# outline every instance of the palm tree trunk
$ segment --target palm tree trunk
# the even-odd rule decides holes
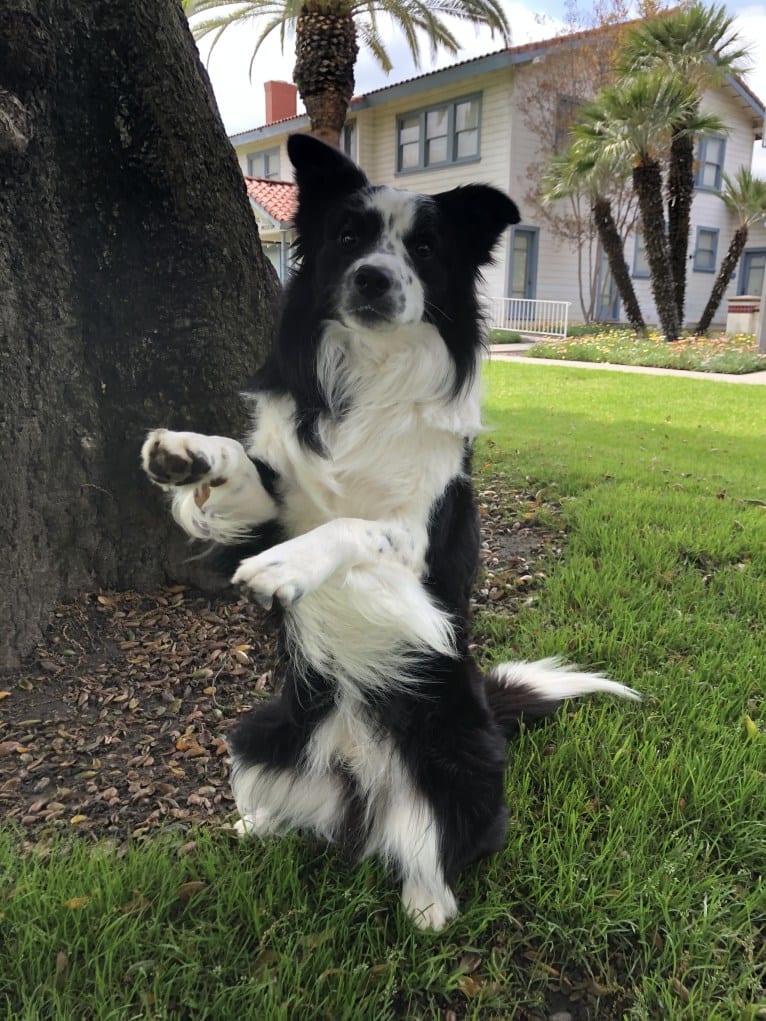
[[[721,265],[718,276],[715,281],[709,298],[695,331],[698,334],[704,334],[710,326],[713,318],[719,307],[730,280],[748,240],[749,228],[746,224],[739,227],[736,231]]]
[[[348,11],[323,7],[316,3],[302,4],[296,23],[296,60],[293,77],[308,114],[313,135],[338,147],[355,85],[354,68],[358,50],[356,28],[353,17]]]
[[[672,342],[679,338],[680,328],[677,310],[674,282],[662,200],[662,176],[659,162],[652,159],[633,167],[633,182],[638,201],[647,257],[651,275],[651,286],[660,323],[667,341]]]
[[[618,290],[631,326],[637,333],[644,333],[646,328],[624,257],[623,243],[616,226],[612,212],[610,200],[600,196],[594,200],[592,209],[594,220],[603,249],[607,256],[611,272]]]
[[[694,142],[691,136],[674,133],[671,143],[667,185],[668,195],[668,236],[675,294],[677,314],[679,325],[683,327],[684,317],[687,263],[691,210],[694,186]]]

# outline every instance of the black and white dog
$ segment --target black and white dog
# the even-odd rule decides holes
[[[149,477],[172,495],[172,514],[189,535],[230,547],[239,565],[232,579],[269,607],[274,599],[284,608],[284,638],[289,657],[281,693],[243,719],[231,735],[232,784],[243,834],[264,835],[298,827],[344,845],[358,856],[377,855],[401,876],[403,905],[419,927],[441,929],[457,912],[450,883],[462,865],[503,847],[507,819],[503,783],[507,739],[517,732],[520,719],[551,715],[563,699],[597,691],[638,698],[634,691],[597,674],[579,672],[553,661],[500,664],[483,677],[468,654],[469,597],[478,565],[479,531],[470,475],[471,448],[480,427],[479,376],[483,330],[475,284],[503,231],[520,217],[510,198],[489,186],[471,185],[431,197],[370,185],[362,171],[336,150],[308,136],[295,135],[288,144],[299,190],[297,268],[288,287],[274,347],[252,390],[253,427],[246,441],[159,429],[149,434],[141,455]]]

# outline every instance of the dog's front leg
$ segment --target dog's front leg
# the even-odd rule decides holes
[[[173,516],[189,535],[195,538],[214,540],[224,544],[235,543],[255,527],[277,517],[277,505],[263,484],[260,472],[240,443],[231,438],[157,429],[149,433],[141,451],[142,465],[150,480],[171,494]]]
[[[383,561],[397,564],[418,574],[422,568],[426,535],[418,536],[415,530],[400,523],[371,521],[352,518],[339,518],[321,525],[307,533],[272,547],[263,553],[244,560],[232,579],[233,583],[247,586],[262,605],[270,607],[275,597],[287,608],[307,593],[315,590],[336,573],[360,566],[372,566]]]

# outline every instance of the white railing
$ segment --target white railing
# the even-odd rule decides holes
[[[491,329],[510,331],[526,334],[566,337],[570,302],[562,301],[490,297],[488,301],[488,324]]]

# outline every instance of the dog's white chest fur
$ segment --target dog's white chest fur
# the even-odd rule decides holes
[[[340,517],[427,523],[430,508],[455,476],[461,473],[466,440],[472,440],[480,428],[477,386],[456,398],[451,393],[452,374],[449,356],[435,329],[422,323],[405,338],[384,335],[358,337],[336,326],[328,330],[320,350],[319,377],[332,412],[319,421],[320,454],[298,442],[294,426],[294,406],[290,398],[267,396],[259,398],[256,426],[249,445],[280,472],[284,503],[283,523],[291,536],[302,534],[318,525]]]

